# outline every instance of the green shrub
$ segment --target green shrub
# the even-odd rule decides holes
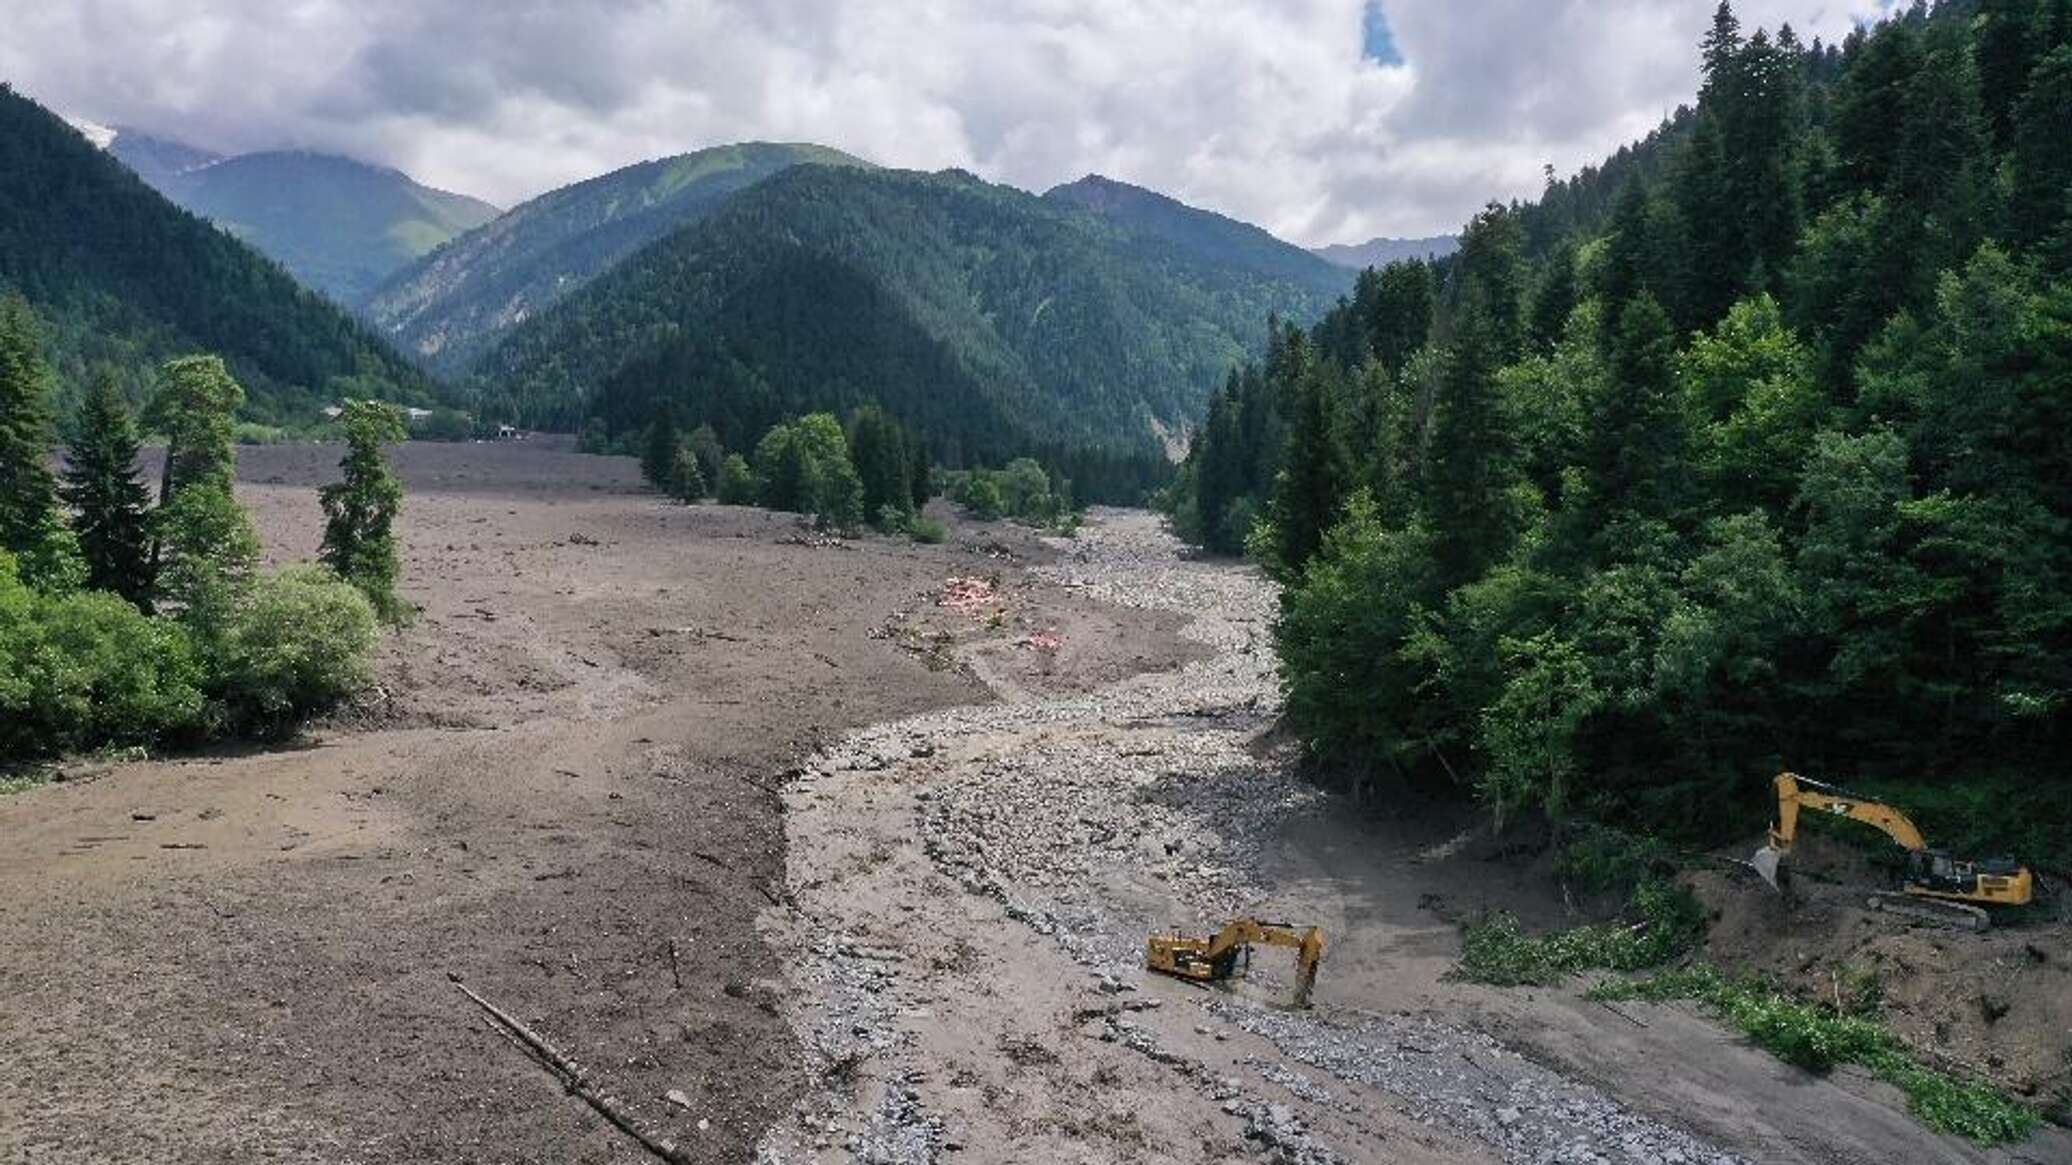
[[[416,440],[456,443],[470,440],[474,432],[473,423],[467,414],[456,409],[441,407],[431,411],[430,415],[409,424],[409,436]]]
[[[1828,1008],[1803,1002],[1759,981],[1732,979],[1706,965],[1640,980],[1608,982],[1589,993],[1596,999],[1696,1000],[1778,1058],[1811,1071],[1825,1072],[1837,1064],[1856,1063],[1904,1092],[1915,1115],[1936,1131],[1962,1135],[1984,1144],[2013,1142],[2025,1138],[2038,1122],[2037,1114],[1989,1085],[1959,1078],[1920,1065],[1883,1023],[1862,1016],[1837,1014]]]
[[[175,622],[147,617],[122,598],[103,592],[78,592],[57,596],[40,595],[23,584],[13,557],[0,552],[0,762],[109,743],[150,743],[191,734],[199,726],[203,711],[200,663],[185,630]]]
[[[1555,866],[1556,875],[1588,892],[1601,892],[1623,887],[1636,887],[1649,878],[1670,873],[1677,867],[1672,847],[1657,837],[1634,834],[1598,824],[1585,824],[1575,828],[1560,847]]]
[[[284,428],[247,421],[240,421],[235,424],[233,431],[234,440],[237,444],[250,446],[282,444],[293,440],[294,436]]]
[[[1689,950],[1704,933],[1703,909],[1686,888],[1672,882],[1651,878],[1636,890],[1628,912],[1639,917],[1633,924],[1611,923],[1585,926],[1538,936],[1525,934],[1514,916],[1500,912],[1485,916],[1464,929],[1462,956],[1453,974],[1460,979],[1500,986],[1552,985],[1584,970],[1637,970],[1655,966]]]
[[[722,464],[717,487],[717,499],[722,505],[755,505],[760,491],[760,486],[753,471],[744,457],[736,453],[727,455]]]
[[[947,541],[948,530],[945,524],[936,519],[916,515],[907,522],[906,530],[910,538],[916,543],[931,544],[941,544]]]
[[[366,685],[369,678],[367,662],[378,641],[376,612],[365,595],[325,568],[299,567],[255,580],[244,594],[226,630],[213,682],[228,717],[234,724],[276,729],[295,717],[328,708]]]

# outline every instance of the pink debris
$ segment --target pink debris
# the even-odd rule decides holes
[[[1036,650],[1054,653],[1061,649],[1063,642],[1061,637],[1054,631],[1046,630],[1026,636],[1018,642],[1018,646]]]
[[[976,616],[981,610],[994,604],[998,597],[996,589],[989,580],[978,578],[951,577],[945,581],[938,603],[940,607]]]

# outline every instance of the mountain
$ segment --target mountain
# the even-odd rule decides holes
[[[192,171],[222,160],[223,155],[181,142],[154,136],[126,127],[100,127],[90,123],[75,121],[75,126],[97,145],[110,151],[147,182],[163,192],[165,184]]]
[[[122,164],[43,107],[0,84],[0,223],[0,285],[23,292],[43,320],[46,344],[69,391],[93,364],[111,364],[138,390],[152,366],[168,356],[201,350],[223,355],[252,393],[247,415],[264,420],[307,414],[342,390],[428,402],[430,384],[372,333],[243,243],[167,201]]]
[[[356,305],[392,273],[457,235],[492,220],[500,211],[485,202],[421,185],[399,171],[328,154],[299,151],[267,151],[224,158],[190,146],[117,128],[106,148],[172,201],[209,219],[275,259],[305,283],[342,304]]]
[[[572,426],[593,415],[614,433],[644,425],[657,399],[671,400],[686,423],[710,421],[730,445],[752,444],[764,426],[794,411],[848,408],[874,399],[925,435],[937,455],[950,462],[991,461],[1043,444],[1137,452],[1198,416],[1208,393],[1262,340],[1269,315],[1314,320],[1336,295],[1226,263],[1062,198],[1042,198],[954,171],[940,174],[809,166],[784,171],[737,195],[703,222],[666,237],[519,328],[479,363],[480,380],[533,425]]]
[[[1187,205],[1162,194],[1097,175],[1088,175],[1080,180],[1051,189],[1043,197],[1096,213],[1129,229],[1165,240],[1202,261],[1281,281],[1315,294],[1335,296],[1350,290],[1352,279],[1341,269],[1311,253],[1279,239],[1259,227]]]
[[[805,163],[863,168],[868,164],[836,150],[805,144],[743,143],[640,163],[540,196],[457,239],[396,274],[366,302],[366,314],[398,343],[440,369],[459,370],[513,327],[584,284],[647,243],[706,216],[735,193],[789,167]]]
[[[1441,258],[1452,255],[1460,248],[1459,236],[1442,235],[1416,239],[1377,237],[1360,244],[1333,244],[1314,249],[1313,254],[1336,266],[1356,270],[1382,267],[1399,260]]]

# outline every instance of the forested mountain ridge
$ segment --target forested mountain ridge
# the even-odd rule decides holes
[[[767,179],[700,224],[659,241],[516,332],[477,368],[486,389],[509,391],[511,409],[527,423],[568,427],[593,414],[616,433],[642,423],[657,399],[671,400],[685,423],[710,422],[731,446],[790,413],[879,403],[913,428],[951,465],[999,461],[1047,442],[1155,457],[1154,433],[1187,424],[1228,368],[1254,350],[1270,314],[1301,318],[1322,300],[1285,282],[1198,260],[1172,244],[1071,206],[962,174],[799,167]]]
[[[1409,259],[1425,260],[1450,256],[1459,249],[1458,235],[1440,235],[1421,238],[1402,238],[1376,237],[1359,244],[1330,244],[1312,249],[1311,253],[1329,263],[1356,271],[1385,266],[1392,262]]]
[[[1156,192],[1098,175],[1089,176],[1050,189],[1043,197],[1086,209],[1133,231],[1166,240],[1194,258],[1285,282],[1319,296],[1318,312],[1332,300],[1351,289],[1352,275],[1256,226],[1192,206]]]
[[[1252,551],[1286,583],[1279,643],[1290,726],[1338,772],[1467,788],[1501,814],[1584,815],[1703,842],[1761,822],[1778,768],[1893,786],[1954,849],[2063,855],[2072,839],[2061,761],[2072,725],[2072,158],[2072,6],[2056,0],[1971,0],[1910,8],[1831,47],[1741,26],[1724,4],[1702,46],[1705,82],[1697,102],[1645,141],[1523,206],[1492,205],[1469,224],[1460,254],[1439,266],[1407,261],[1364,275],[1349,302],[1310,330],[1286,329],[1215,398],[1174,497],[1176,522],[1202,544]]]
[[[139,396],[148,370],[167,357],[204,350],[222,354],[251,392],[246,414],[261,421],[309,414],[344,391],[429,403],[429,382],[370,332],[245,244],[169,202],[56,115],[4,85],[0,90],[0,207],[0,283],[24,294],[40,315],[45,344],[59,372],[64,413],[93,365],[107,365]]]
[[[281,264],[305,284],[346,306],[356,305],[397,270],[455,236],[495,218],[499,209],[479,200],[421,185],[399,171],[329,154],[300,151],[267,151],[201,161],[179,155],[177,144],[118,132],[108,148],[169,199],[232,233]]]
[[[519,323],[541,311],[653,240],[707,216],[734,194],[779,171],[800,164],[859,167],[869,164],[836,150],[815,145],[748,142],[640,163],[544,194],[455,239],[398,272],[366,299],[364,313],[398,344],[439,370],[457,373]]]

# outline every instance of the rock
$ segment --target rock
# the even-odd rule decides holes
[[[1495,1118],[1500,1127],[1509,1128],[1517,1124],[1522,1118],[1522,1113],[1517,1107],[1499,1107],[1495,1113]]]

